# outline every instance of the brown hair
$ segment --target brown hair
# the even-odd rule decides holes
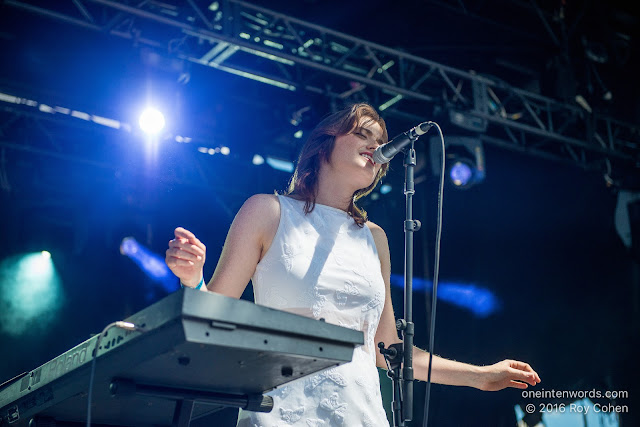
[[[296,168],[289,184],[286,194],[295,196],[305,202],[304,210],[307,214],[314,210],[317,193],[317,182],[322,161],[329,163],[336,137],[352,133],[362,126],[373,122],[379,124],[383,131],[382,140],[387,143],[388,137],[385,122],[373,107],[365,103],[357,103],[330,115],[321,121],[311,133],[301,151]],[[375,187],[379,181],[387,172],[389,164],[383,164],[372,183],[368,187],[357,190],[353,196],[347,211],[353,218],[357,225],[362,227],[367,220],[367,213],[354,203],[369,194]],[[362,118],[367,118],[364,123],[362,123]]]

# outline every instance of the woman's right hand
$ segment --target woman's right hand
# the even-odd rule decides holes
[[[192,287],[196,287],[203,277],[203,267],[205,262],[206,248],[204,244],[198,240],[194,234],[181,227],[179,227],[174,230],[175,239],[169,241],[169,248],[166,252],[165,262],[170,269],[180,280],[184,286]]]

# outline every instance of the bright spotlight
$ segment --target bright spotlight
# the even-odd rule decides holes
[[[50,252],[49,252],[45,250],[46,251],[42,251],[41,254],[45,259],[50,259],[51,257],[51,256]]]
[[[264,163],[265,161],[264,157],[258,154],[256,154],[253,156],[252,163],[255,165],[260,165]]]
[[[221,147],[220,148],[220,153],[225,156],[230,154],[230,150],[229,147],[223,146]]]
[[[140,116],[139,121],[140,128],[147,134],[157,134],[164,128],[165,124],[165,120],[164,116],[161,112],[156,109],[152,108],[146,108]]]

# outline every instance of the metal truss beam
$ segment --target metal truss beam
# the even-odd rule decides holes
[[[640,128],[599,114],[587,112],[581,108],[511,86],[501,81],[451,67],[306,22],[238,0],[227,0],[216,2],[197,0],[180,1],[74,0],[70,2],[53,2],[42,0],[5,0],[6,5],[134,41],[138,44],[152,46],[191,62],[277,86],[290,91],[306,91],[330,97],[336,102],[368,101],[384,113],[420,120],[427,118],[436,107],[444,108],[450,115],[464,121],[472,120],[485,141],[518,151],[571,162],[585,169],[600,169],[611,161],[621,161],[636,168],[640,168]]]

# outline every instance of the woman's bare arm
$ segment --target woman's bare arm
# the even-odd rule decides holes
[[[251,197],[245,202],[235,217],[227,235],[222,252],[213,276],[207,286],[207,290],[239,299],[255,271],[256,266],[270,245],[277,230],[280,216],[280,205],[276,195],[257,194]],[[166,263],[185,286],[195,287],[203,277],[203,268],[206,256],[206,247],[194,234],[184,228],[178,227],[174,232],[176,238],[169,242],[169,248],[166,253]]]
[[[513,360],[505,360],[489,366],[477,366],[450,360],[434,355],[432,359],[432,382],[442,384],[467,386],[489,391],[499,390],[508,387],[524,389],[531,385],[535,385],[541,381],[538,375],[529,364]],[[386,290],[385,304],[375,338],[375,343],[383,342],[387,348],[390,344],[401,342],[398,337],[390,292],[390,276],[391,272],[390,257],[387,237],[383,229],[375,224],[368,221],[367,225],[371,230],[378,252],[381,264],[381,270],[385,284]],[[413,351],[414,373],[415,379],[426,381],[428,376],[429,353],[414,346]],[[376,348],[376,363],[378,367],[386,369],[386,361]]]

